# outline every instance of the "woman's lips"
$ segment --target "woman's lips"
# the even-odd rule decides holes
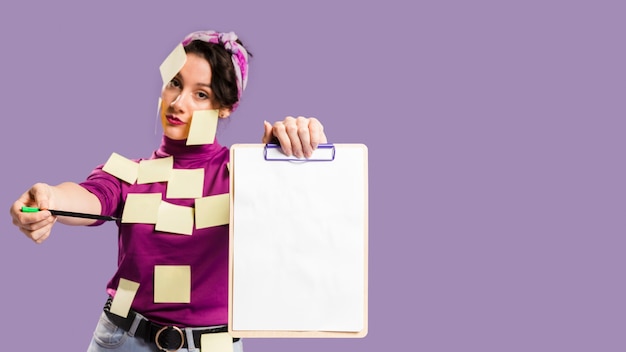
[[[174,125],[183,125],[186,123],[182,121],[175,116],[171,115],[166,115],[166,118],[169,124]]]

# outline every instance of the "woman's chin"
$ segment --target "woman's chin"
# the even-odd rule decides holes
[[[187,139],[188,135],[188,133],[187,133],[178,128],[173,128],[169,126],[165,126],[167,127],[164,127],[164,135],[169,138],[173,140],[183,140]]]

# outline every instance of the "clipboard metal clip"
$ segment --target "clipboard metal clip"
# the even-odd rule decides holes
[[[301,162],[316,161],[333,161],[335,157],[335,146],[332,144],[320,144],[314,152],[310,158],[300,158],[293,156],[285,156],[280,149],[280,145],[276,144],[266,144],[264,148],[264,156],[266,161],[297,161]]]

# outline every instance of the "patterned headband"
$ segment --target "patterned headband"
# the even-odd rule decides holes
[[[185,46],[195,40],[199,40],[210,43],[221,44],[230,53],[237,79],[238,97],[238,101],[232,106],[232,111],[234,111],[238,105],[243,91],[246,88],[248,76],[248,52],[242,45],[237,42],[238,36],[233,32],[224,32],[224,33],[213,31],[197,31],[186,36],[182,42],[182,45]]]

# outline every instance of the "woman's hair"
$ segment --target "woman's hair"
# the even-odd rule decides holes
[[[211,43],[200,40],[193,40],[184,47],[186,53],[192,53],[200,56],[206,59],[211,67],[212,75],[210,86],[216,100],[221,106],[232,110],[239,100],[239,94],[237,82],[237,78],[231,57],[232,54],[221,44]],[[236,39],[238,43],[243,46],[239,39]],[[248,52],[249,57],[253,55]]]

